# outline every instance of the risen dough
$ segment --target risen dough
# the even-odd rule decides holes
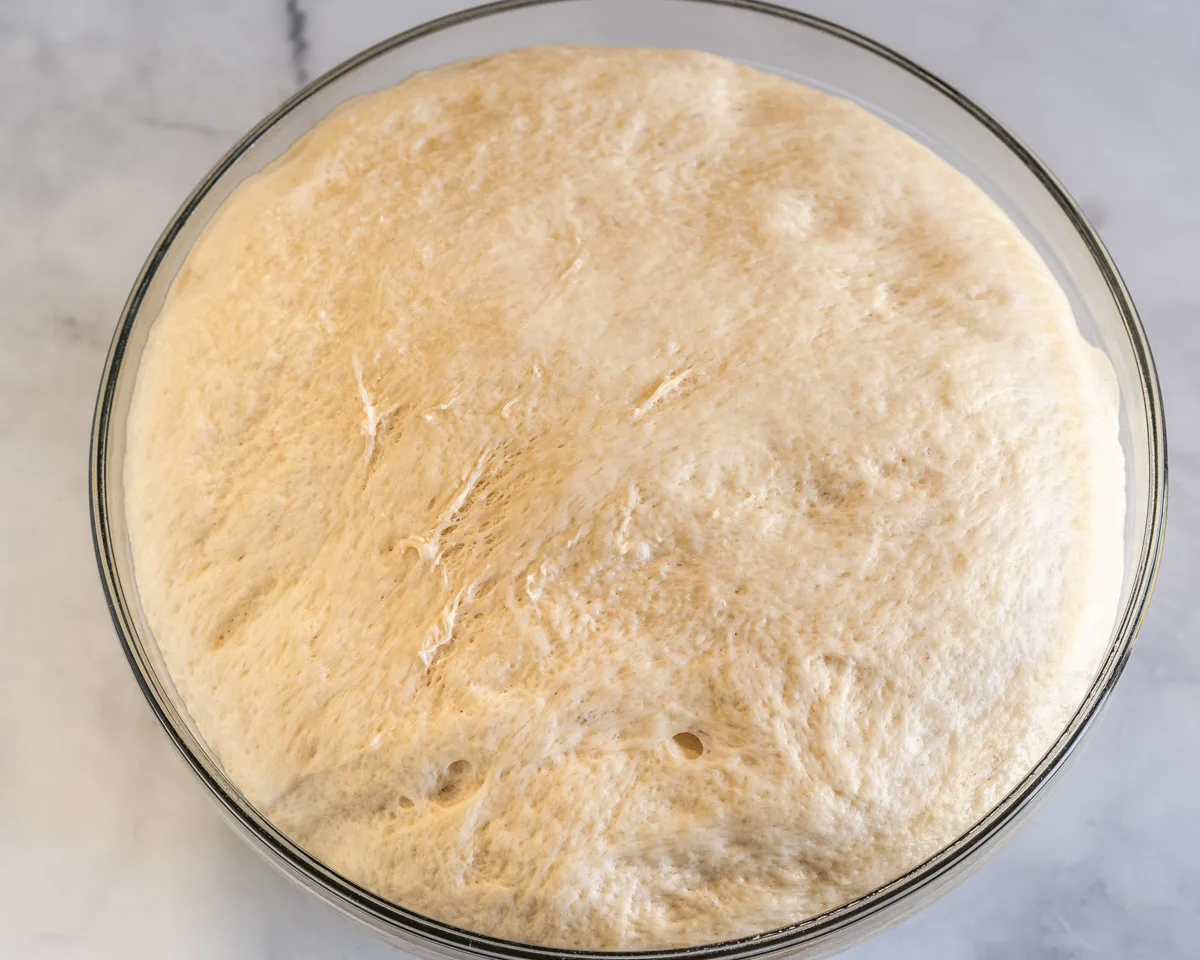
[[[1078,703],[1108,639],[1121,574],[1123,475],[1112,372],[1077,331],[1066,298],[1022,234],[976,186],[916,142],[851,103],[700,52],[538,48],[436,70],[342,107],[225,204],[189,256],[144,352],[129,426],[127,507],[141,598],[171,673],[199,728],[246,796],[300,843],[347,876],[411,909],[481,932],[537,943],[597,948],[646,948],[707,942],[785,925],[862,893],[931,855],[994,805],[1045,751]]]

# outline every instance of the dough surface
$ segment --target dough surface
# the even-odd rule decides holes
[[[844,902],[916,865],[990,810],[1050,745],[1080,701],[1108,642],[1122,575],[1123,473],[1113,372],[1078,332],[1065,296],[1030,244],[982,191],[923,146],[850,102],[703,53],[546,47],[443,68],[346,104],[226,202],[188,256],[144,352],[130,416],[126,468],[128,516],[140,596],[170,672],[198,727],[246,796],[298,842],[348,877],[411,909],[482,933],[557,946],[634,949],[698,944],[777,928]]]

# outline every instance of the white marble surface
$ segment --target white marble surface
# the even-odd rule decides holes
[[[0,956],[36,958],[381,958],[402,956],[320,906],[276,875],[227,829],[157,727],[127,669],[106,614],[93,562],[85,502],[88,424],[102,359],[124,296],[156,235],[187,190],[234,139],[298,84],[373,41],[456,6],[434,0],[222,0],[3,0],[0,7],[0,587]],[[1166,555],[1149,621],[1108,714],[1066,782],[1026,829],[976,875],[925,913],[850,953],[855,960],[916,956],[937,960],[1200,957],[1200,650],[1195,586],[1200,558],[1200,300],[1200,6],[1188,0],[816,0],[804,7],[843,20],[908,53],[990,107],[1051,164],[1095,218],[1138,300],[1160,364],[1171,432],[1172,508]]]

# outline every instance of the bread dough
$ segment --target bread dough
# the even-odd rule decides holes
[[[189,255],[145,347],[129,421],[126,500],[140,596],[171,675],[202,734],[250,801],[294,839],[344,875],[410,909],[476,931],[527,942],[586,948],[653,948],[705,943],[780,927],[849,900],[917,864],[986,813],[1046,751],[1082,697],[1109,639],[1122,574],[1123,471],[1113,371],[1077,331],[1066,297],[1029,243],[983,191],[915,141],[848,101],[704,53],[547,47],[446,67],[344,105],[226,202]]]

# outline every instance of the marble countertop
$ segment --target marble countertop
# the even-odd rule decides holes
[[[86,453],[93,400],[107,344],[125,295],[158,233],[188,189],[239,135],[306,80],[370,43],[457,6],[436,0],[169,0],[7,0],[0,7],[0,341],[0,650],[0,956],[33,958],[388,958],[401,956],[289,885],[229,831],[151,717],[114,638],[94,568],[86,503]],[[1161,372],[1171,436],[1172,505],[1165,557],[1153,605],[1136,653],[1098,730],[1059,790],[1022,832],[974,876],[922,914],[846,955],[856,960],[916,956],[937,960],[1191,959],[1200,952],[1200,611],[1195,595],[1200,553],[1200,176],[1200,7],[1189,0],[893,0],[815,0],[800,6],[858,28],[914,57],[992,110],[1053,167],[1098,224],[1140,305]]]

